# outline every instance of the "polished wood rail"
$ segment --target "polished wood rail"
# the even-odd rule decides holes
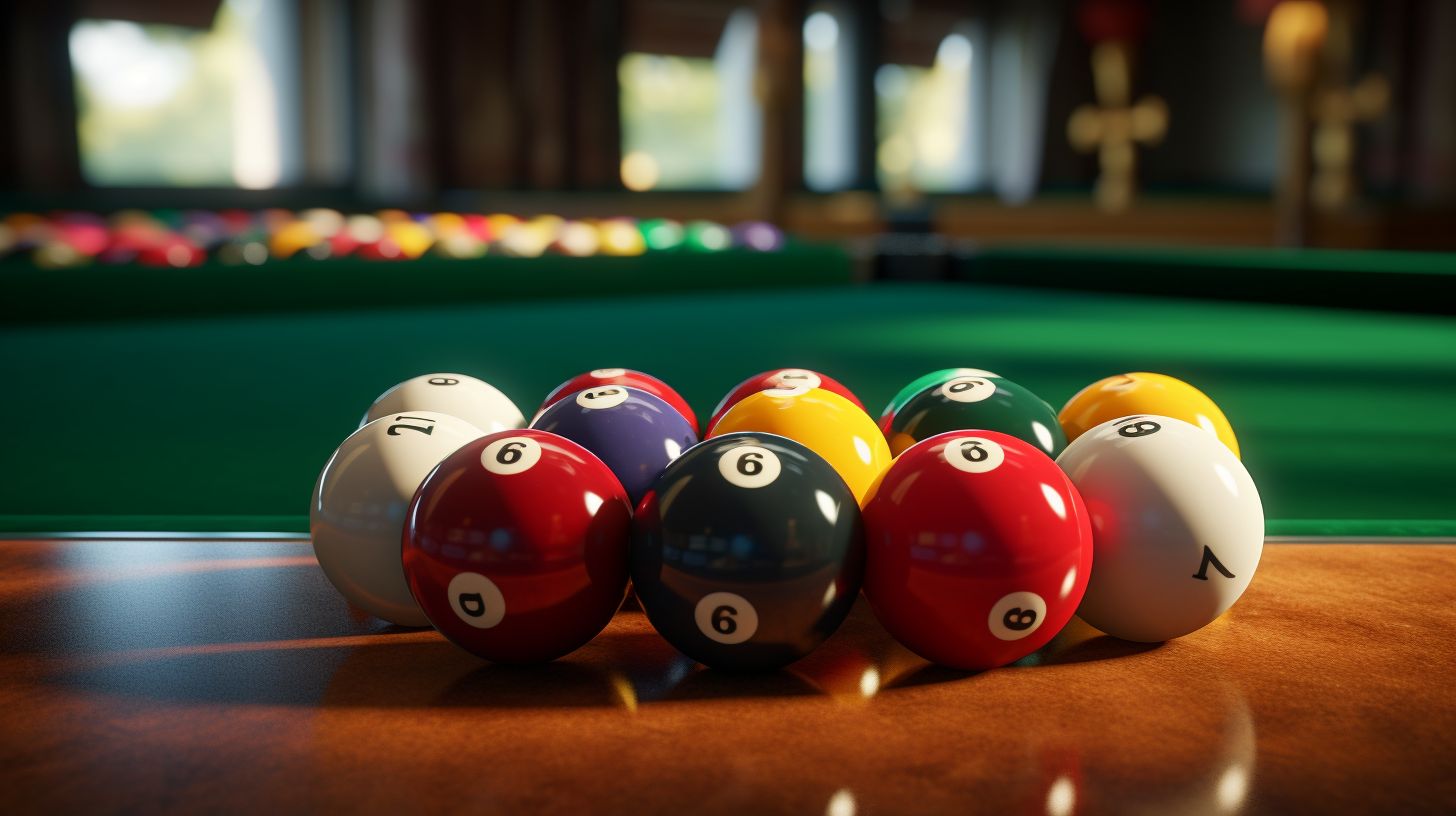
[[[1101,634],[1077,620],[1046,648],[1014,666],[981,674],[933,667],[891,641],[862,601],[842,629],[820,650],[782,672],[743,676],[707,670],[677,653],[629,606],[591,644],[555,663],[527,668],[486,664],[429,631],[391,627],[349,608],[326,582],[306,541],[0,541],[0,798],[7,813],[633,813],[933,814],[938,813],[1451,813],[1456,802],[1456,545],[1270,545],[1245,599],[1204,631],[1161,645],[1131,644]]]

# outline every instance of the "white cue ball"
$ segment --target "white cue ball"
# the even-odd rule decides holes
[[[434,411],[462,419],[486,433],[526,427],[525,418],[517,407],[500,391],[484,381],[465,375],[449,373],[420,375],[395,386],[377,398],[363,419],[366,424],[387,415],[410,411]]]
[[[1076,439],[1056,460],[1082,496],[1092,521],[1094,548],[1089,584],[1077,614],[1090,625],[1110,635],[1131,641],[1162,642],[1203,628],[1233,605],[1249,585],[1261,557],[1265,528],[1261,501],[1254,483],[1239,459],[1220,440],[1195,425],[1162,416],[1138,415],[1102,423]]]
[[[402,566],[401,541],[407,507],[422,481],[439,462],[483,432],[461,419],[437,412],[413,411],[390,415],[369,423],[348,437],[332,455],[317,480],[310,507],[310,526],[314,550],[325,575],[349,602],[386,621],[404,626],[429,626],[429,622],[416,603],[408,587]]]

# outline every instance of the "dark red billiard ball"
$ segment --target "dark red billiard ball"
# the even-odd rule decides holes
[[[594,370],[569,379],[551,391],[538,409],[537,417],[554,403],[583,390],[606,385],[619,385],[633,387],[653,395],[665,401],[686,419],[694,433],[698,434],[698,421],[690,406],[677,392],[660,379],[643,372],[620,368],[604,368]]]
[[[705,434],[710,433],[720,419],[736,404],[754,393],[770,389],[792,389],[800,387],[819,388],[838,394],[846,398],[862,411],[864,407],[861,401],[844,385],[825,375],[805,369],[791,369],[767,371],[744,380],[728,393],[716,407],[705,429]]]
[[[1085,592],[1092,565],[1093,547],[1089,515],[1071,482],[1050,458],[1027,442],[1003,433],[976,430],[945,433],[919,442],[896,459],[863,507],[868,546],[864,592],[877,616],[893,637],[925,659],[956,669],[985,670],[1016,661],[1046,644],[1072,617]]]
[[[495,662],[526,663],[551,660],[576,650],[604,628],[624,599],[627,582],[627,555],[632,509],[624,489],[606,465],[582,446],[553,434],[529,429],[500,431],[469,442],[441,462],[425,479],[407,510],[402,541],[403,566],[411,593],[432,625],[450,640],[478,656]]]

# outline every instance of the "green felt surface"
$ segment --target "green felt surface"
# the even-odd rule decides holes
[[[638,256],[577,258],[551,254],[532,259],[492,255],[477,259],[454,259],[429,255],[410,261],[388,262],[349,257],[316,261],[300,255],[288,260],[271,260],[259,266],[228,266],[213,260],[189,269],[96,265],[65,269],[40,269],[22,255],[0,261],[0,322],[9,324],[266,313],[561,298],[565,292],[578,297],[650,292],[687,292],[788,286],[849,285],[853,278],[852,259],[838,246],[794,243],[780,253],[762,253],[738,249],[717,253],[653,252]]]
[[[130,518],[172,519],[171,529],[250,529],[296,529],[318,470],[376,395],[404,378],[437,370],[475,375],[497,385],[529,415],[552,386],[582,371],[612,365],[647,370],[672,383],[703,417],[740,379],[772,367],[808,367],[832,375],[877,409],[907,382],[931,370],[954,366],[986,368],[1021,383],[1057,406],[1096,378],[1138,369],[1166,373],[1193,382],[1223,407],[1239,436],[1246,463],[1260,488],[1273,534],[1311,534],[1318,526],[1351,534],[1448,534],[1456,517],[1456,318],[960,285],[881,285],[662,295],[67,324],[8,325],[0,330],[0,367],[12,410],[0,480],[0,525],[10,531],[75,528],[102,529]]]

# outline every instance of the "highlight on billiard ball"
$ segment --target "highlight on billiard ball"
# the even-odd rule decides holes
[[[1057,417],[1069,441],[1075,440],[1092,428],[1113,419],[1139,414],[1149,414],[1175,418],[1194,425],[1215,436],[1238,457],[1241,451],[1231,425],[1221,409],[1204,393],[1190,384],[1171,376],[1145,372],[1136,372],[1105,378],[1082,389],[1065,404]]]
[[[863,504],[868,548],[864,591],[878,619],[895,639],[920,656],[944,666],[965,670],[987,670],[1019,660],[1045,645],[1065,626],[1077,609],[1095,564],[1089,514],[1068,478],[1039,448],[1006,433],[979,430],[950,432],[925,439],[900,454]]]
[[[433,626],[453,642],[485,660],[508,663],[528,663],[554,660],[584,645],[606,626],[625,598],[632,508],[625,490],[607,466],[588,450],[565,438],[537,429],[499,431],[469,442],[441,462],[424,480],[408,509],[402,536],[402,563],[411,593]]]
[[[931,372],[920,377],[903,387],[893,398],[881,413],[877,423],[886,435],[888,440],[890,423],[897,412],[907,401],[923,390],[935,387],[959,377],[979,377],[1000,378],[997,374],[982,369],[968,368],[948,368]]]
[[[1207,625],[1231,607],[1249,585],[1261,557],[1265,526],[1259,491],[1237,456],[1213,434],[1179,419],[1154,415],[1138,415],[1106,421],[1078,437],[1057,460],[1081,495],[1091,515],[1095,555],[1087,591],[1078,614],[1092,626],[1108,634],[1130,641],[1157,642],[1183,636]]]
[[[898,456],[916,443],[948,431],[975,429],[993,430],[1016,437],[1036,447],[1046,455],[1054,458],[1065,448],[1067,440],[1051,406],[1023,386],[1004,378],[979,374],[956,377],[921,391],[908,399],[890,418],[888,439],[892,453]]]
[[[827,461],[840,475],[858,500],[862,499],[871,484],[890,463],[892,457],[889,448],[872,419],[858,406],[845,397],[825,389],[800,385],[789,388],[773,388],[751,394],[732,407],[717,423],[708,436],[712,438],[736,432],[751,432],[780,435],[799,442]]]
[[[801,386],[820,388],[843,396],[863,411],[864,407],[860,400],[845,386],[827,375],[806,369],[788,368],[764,372],[744,380],[732,389],[716,406],[706,428],[709,433],[726,412],[748,396],[761,391],[771,389],[789,389]]]
[[[846,618],[858,594],[864,574],[864,531],[855,495],[828,462],[800,442],[766,433],[727,433],[700,444],[669,465],[637,509],[630,551],[631,578],[639,600],[652,625],[667,641],[690,658],[714,668],[735,671],[771,670],[808,655],[835,631]]]
[[[378,618],[398,625],[422,627],[430,624],[410,593],[400,560],[400,543],[406,509],[425,476],[443,459],[483,432],[459,418],[436,412],[414,411],[375,419],[350,435],[331,456],[317,479],[310,505],[310,532],[314,551],[325,576],[347,601]]]
[[[699,428],[697,418],[690,406],[675,390],[662,380],[640,371],[622,368],[599,368],[572,378],[559,385],[549,393],[537,411],[537,416],[556,402],[583,390],[599,386],[612,385],[629,386],[646,392],[664,400],[683,416],[697,435]]]
[[[411,411],[435,411],[462,419],[487,433],[524,427],[526,423],[523,415],[511,400],[489,383],[467,375],[451,373],[437,373],[417,376],[392,387],[375,400],[360,425],[388,415]]]
[[[665,400],[643,390],[623,385],[600,385],[576,392],[572,397],[554,402],[537,417],[531,427],[570,439],[595,454],[618,477],[634,507],[663,470],[675,459],[699,441],[690,423]]]

